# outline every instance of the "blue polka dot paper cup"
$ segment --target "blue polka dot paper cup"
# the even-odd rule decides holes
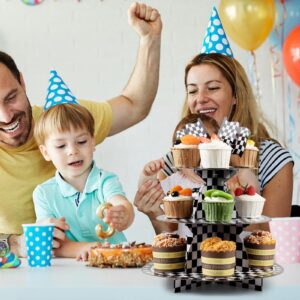
[[[52,245],[54,228],[54,224],[22,224],[23,228],[26,245],[27,254],[28,260],[28,265],[32,267],[42,267],[51,266],[52,250]]]

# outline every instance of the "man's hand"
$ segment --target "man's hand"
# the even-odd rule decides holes
[[[55,227],[53,235],[53,248],[58,248],[61,246],[61,242],[65,240],[66,238],[65,232],[64,231],[69,229],[69,227],[64,217],[62,217],[58,219],[54,218],[51,218],[45,219],[39,222],[39,223],[43,224],[47,224],[51,223],[55,225]]]
[[[129,24],[133,27],[140,37],[152,35],[153,36],[160,36],[162,28],[162,24],[159,12],[155,9],[143,3],[132,3],[128,10],[128,20]]]

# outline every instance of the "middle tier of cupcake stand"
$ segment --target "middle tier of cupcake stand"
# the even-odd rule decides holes
[[[246,226],[253,224],[268,223],[271,219],[265,216],[255,219],[237,218],[236,210],[234,208],[231,223],[213,223],[205,221],[201,198],[203,199],[205,190],[213,189],[226,190],[226,181],[236,174],[236,169],[232,168],[226,169],[204,169],[198,168],[194,171],[204,180],[206,184],[197,195],[193,194],[194,202],[194,210],[193,217],[186,219],[171,219],[167,218],[163,215],[156,218],[160,221],[182,224],[187,227],[190,233],[187,237],[187,241],[186,264],[184,272],[160,272],[154,271],[152,262],[143,267],[143,272],[150,275],[161,277],[174,278],[174,291],[177,292],[190,289],[213,282],[218,283],[227,283],[234,286],[239,286],[243,288],[250,288],[255,290],[262,291],[263,283],[263,278],[278,275],[283,271],[282,267],[275,263],[273,268],[265,269],[249,268],[247,254],[242,240],[240,236]],[[228,240],[236,242],[236,266],[234,275],[227,277],[210,277],[202,274],[200,243],[207,238],[217,236],[224,240]]]

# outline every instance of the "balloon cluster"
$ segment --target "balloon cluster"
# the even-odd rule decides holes
[[[300,1],[298,0],[233,0],[221,0],[219,8],[220,16],[226,32],[241,48],[252,51],[258,48],[266,39],[270,34],[270,41],[280,49],[282,48],[284,66],[292,80],[300,87]]]

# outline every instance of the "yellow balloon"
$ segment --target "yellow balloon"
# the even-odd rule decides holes
[[[255,50],[261,45],[268,36],[272,29],[275,18],[275,9],[274,0],[221,0],[219,8],[219,12],[222,23],[227,35],[242,48],[248,50]]]

